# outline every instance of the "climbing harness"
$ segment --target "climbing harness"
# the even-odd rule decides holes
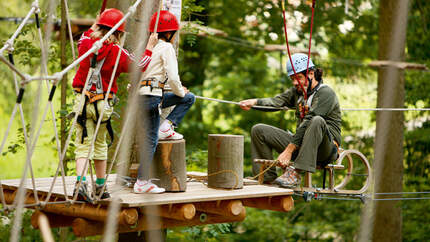
[[[151,92],[154,88],[161,89],[164,91],[164,89],[167,79],[165,82],[161,82],[159,81],[155,78],[149,78],[145,80],[142,80],[140,83],[141,86],[149,86],[151,90]]]
[[[103,100],[108,97],[108,101],[105,105],[110,105],[109,100],[115,100],[116,98],[115,94],[111,93],[107,94],[103,91],[103,85],[101,76],[100,72],[106,58],[103,59],[97,62],[97,55],[94,55],[91,59],[91,68],[89,71],[90,79],[87,87],[84,93],[85,97],[85,102],[81,111],[81,115],[78,115],[77,122],[83,129],[81,139],[81,143],[83,143],[85,138],[88,137],[88,133],[86,125],[87,118],[86,109],[88,104],[93,104],[96,115],[96,120],[92,120],[95,124],[100,116],[97,103],[98,101]],[[110,137],[110,142],[107,146],[111,146],[114,140],[114,132],[111,123],[111,116],[105,121],[100,122],[106,124],[106,128]],[[83,88],[74,88],[75,92],[82,94]],[[93,85],[96,89],[96,92],[92,91]]]

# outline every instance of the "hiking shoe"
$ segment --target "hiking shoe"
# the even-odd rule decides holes
[[[147,180],[149,181],[144,180],[140,180],[138,179],[134,185],[133,191],[136,193],[140,194],[143,193],[151,193],[156,194],[165,192],[165,188],[161,188],[151,182],[155,179],[153,179]]]
[[[107,187],[102,191],[104,185],[100,185],[96,184],[96,188],[95,195],[97,197],[102,193],[101,197],[100,198],[100,199],[104,199],[109,198],[111,197],[108,191],[107,192]]]
[[[183,139],[183,135],[174,131],[173,127],[171,125],[167,130],[163,130],[159,129],[158,136],[159,136],[159,140],[178,140]]]
[[[79,181],[76,181],[75,186],[73,193],[73,197],[75,197],[76,193],[78,194],[77,199],[79,201],[85,201],[91,203],[92,203],[92,200],[90,196],[89,195],[88,186],[87,182],[83,181],[78,190]]]
[[[275,179],[275,180],[273,183],[285,188],[292,188],[300,185],[301,183],[301,179],[300,174],[296,171],[294,167],[290,166],[286,168],[285,171],[282,175]]]

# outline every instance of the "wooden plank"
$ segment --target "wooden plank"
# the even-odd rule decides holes
[[[254,185],[244,186],[243,189],[236,190],[224,189],[217,189],[209,188],[200,182],[187,182],[187,191],[182,193],[147,194],[134,194],[130,188],[121,187],[120,189],[114,188],[113,187],[116,178],[116,174],[109,175],[108,184],[108,188],[112,196],[118,197],[122,202],[122,207],[138,207],[142,206],[199,202],[225,200],[252,198],[274,196],[291,195],[295,192],[290,189],[279,188],[274,186],[260,185]],[[10,190],[15,190],[19,184],[19,179],[13,180],[2,180],[2,185]],[[70,197],[73,193],[73,189],[76,177],[66,177],[67,192]],[[52,195],[60,198],[64,197],[63,192],[63,188],[59,180],[53,190],[54,194]],[[39,181],[45,184],[51,182],[53,178],[37,178],[35,183],[39,184]],[[50,190],[48,186],[39,189],[39,193],[46,193]],[[108,204],[110,200],[102,200],[101,204]],[[27,188],[31,188],[31,184],[29,181],[26,186]]]

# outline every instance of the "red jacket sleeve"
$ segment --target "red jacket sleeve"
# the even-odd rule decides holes
[[[122,65],[121,66],[121,72],[129,72],[129,68],[128,70],[129,65],[133,62],[136,62],[136,63],[140,69],[141,67],[142,72],[146,70],[147,67],[151,60],[152,53],[153,52],[149,50],[145,50],[144,54],[143,54],[141,59],[138,62],[137,61],[134,55],[129,53],[127,50],[120,48],[122,52],[121,53],[121,57],[120,61]]]

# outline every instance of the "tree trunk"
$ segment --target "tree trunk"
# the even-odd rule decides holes
[[[402,192],[403,167],[403,141],[404,117],[402,112],[382,112],[377,112],[376,119],[375,158],[374,164],[375,170],[375,192]],[[380,0],[379,41],[379,60],[400,61],[404,61],[408,10],[409,0]],[[372,240],[377,241],[402,241],[402,226],[401,201],[374,201],[374,220],[372,234]],[[404,106],[404,98],[405,94],[404,83],[404,75],[403,70],[390,65],[389,67],[380,68],[378,72],[378,92],[377,107],[383,108],[394,107],[399,108]]]
[[[67,28],[67,24],[65,4],[64,0],[61,0],[61,15],[60,38],[60,59],[61,69],[65,69],[68,65],[66,57],[66,44],[67,40],[66,36]],[[61,81],[61,110],[66,110],[67,100],[66,101],[67,95],[67,72],[63,77]],[[67,134],[66,130],[67,126],[66,122],[66,118],[63,114],[61,117],[60,132],[61,151],[63,150],[66,142]],[[67,175],[67,155],[63,160],[63,166],[65,175]],[[71,48],[75,48],[72,45]]]
[[[244,143],[243,136],[239,135],[231,135],[209,134],[208,141],[208,186],[216,188],[227,188],[229,189],[234,188],[238,189],[243,187],[243,163]]]

